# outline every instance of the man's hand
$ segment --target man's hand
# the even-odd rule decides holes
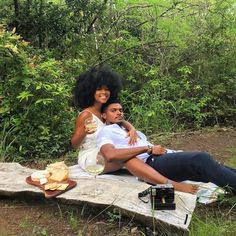
[[[155,155],[162,155],[166,153],[166,149],[160,145],[156,145],[152,146],[152,154]]]
[[[129,138],[129,145],[134,145],[137,141],[138,136],[136,130],[137,129],[131,129],[130,132],[129,130],[127,135]]]

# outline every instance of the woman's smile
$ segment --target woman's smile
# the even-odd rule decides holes
[[[103,103],[106,103],[107,101],[110,97],[110,93],[109,89],[105,86],[100,87],[102,88],[97,88],[97,89],[94,96],[96,101]]]

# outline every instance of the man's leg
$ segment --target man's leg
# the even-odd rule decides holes
[[[162,184],[166,183],[167,179],[166,176],[161,175],[158,171],[154,170],[153,168],[137,158],[132,158],[124,163],[125,167],[134,175],[144,180],[149,183],[156,184]],[[184,192],[193,193],[195,193],[197,190],[197,186],[190,184],[184,183],[180,183],[173,181],[173,185],[175,189],[176,190]]]
[[[205,182],[211,182],[221,187],[225,187],[228,186],[236,190],[236,170],[221,165],[211,158],[210,154],[203,152],[180,152],[178,153],[171,153],[160,156],[155,156],[147,160],[147,164],[154,168],[156,170],[163,175],[173,180],[179,181],[190,180]]]
[[[118,170],[124,167],[124,164],[123,163],[113,162],[107,162],[106,158],[105,160],[105,165],[104,169],[102,173],[104,174],[106,173],[110,173]]]

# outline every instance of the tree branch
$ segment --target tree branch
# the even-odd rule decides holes
[[[110,33],[113,27],[116,25],[123,15],[131,9],[138,8],[148,8],[154,5],[133,5],[135,6],[130,6],[126,8],[123,12],[120,13],[115,21],[113,21],[110,27],[104,35],[103,39],[102,40],[102,44],[107,40],[108,36]]]
[[[165,41],[150,41],[152,42],[141,43],[130,47],[122,50],[105,59],[101,61],[94,65],[94,67],[100,66],[106,62],[116,57],[121,54],[125,53],[131,50],[142,46],[156,44],[164,42]]]
[[[87,29],[86,34],[90,32],[93,28],[93,26],[98,17],[98,16],[100,13],[100,11],[98,11],[96,15],[90,24]],[[103,5],[106,5],[108,0],[104,0]]]
[[[164,17],[165,14],[174,9],[175,9],[178,4],[183,3],[183,1],[178,1],[180,2],[174,2],[171,7],[170,6],[167,10],[166,8],[166,11],[165,11],[158,16],[160,17]]]

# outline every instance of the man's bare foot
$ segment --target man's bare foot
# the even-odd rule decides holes
[[[189,193],[194,194],[198,191],[199,187],[198,185],[190,184],[176,182],[172,181],[174,182],[172,183],[174,187],[174,189],[178,191],[185,192]]]

